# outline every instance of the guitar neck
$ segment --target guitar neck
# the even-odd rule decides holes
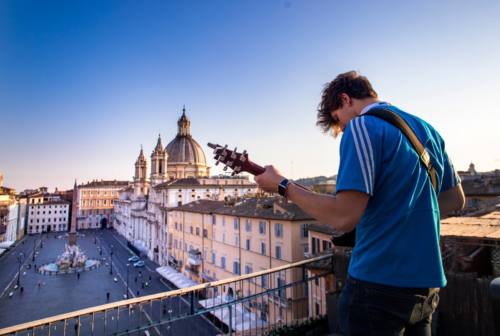
[[[265,170],[266,169],[261,166],[251,161],[248,161],[248,166],[245,167],[245,170],[250,173],[256,176],[261,174],[264,173]],[[311,191],[310,189],[302,185],[295,182],[293,182],[293,184],[305,190]]]
[[[246,167],[245,165],[245,170],[251,174],[255,176],[259,175],[265,172],[265,168],[251,161],[248,161]]]

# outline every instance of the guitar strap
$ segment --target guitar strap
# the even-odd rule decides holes
[[[388,122],[400,130],[406,137],[412,145],[419,157],[420,161],[426,169],[431,181],[433,188],[437,195],[438,191],[437,178],[437,173],[431,162],[430,156],[428,152],[417,137],[413,131],[404,119],[397,114],[387,108],[376,107],[371,109],[362,115],[371,115],[379,118],[384,120]]]

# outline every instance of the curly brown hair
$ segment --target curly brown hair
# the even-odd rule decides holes
[[[356,99],[371,98],[378,98],[378,95],[367,78],[354,71],[350,71],[338,75],[334,80],[326,84],[325,85],[322,94],[322,98],[318,107],[317,120],[316,125],[320,127],[325,134],[331,130],[334,136],[340,134],[340,129],[337,123],[331,116],[331,112],[342,107],[341,93],[344,93],[351,97]]]

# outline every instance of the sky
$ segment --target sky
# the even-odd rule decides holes
[[[287,177],[294,178],[337,174],[340,140],[323,134],[315,124],[317,108],[323,86],[341,72],[356,70],[369,78],[380,98],[430,122],[445,138],[447,151],[457,170],[466,170],[472,161],[479,172],[500,168],[499,133],[500,113],[496,99],[500,91],[500,1],[325,1],[264,0],[136,1],[46,1],[2,0],[0,4],[0,171],[4,176],[4,185],[20,190],[42,186],[63,189],[72,187],[75,179],[80,183],[95,179],[131,180],[141,144],[149,157],[160,133],[165,145],[176,136],[178,119],[185,104],[193,136],[205,151],[208,165],[214,166],[207,141],[247,150],[252,160],[262,165],[273,164]],[[213,173],[221,172],[220,167],[214,167]]]

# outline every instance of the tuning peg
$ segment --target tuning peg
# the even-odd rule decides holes
[[[234,163],[233,161],[228,161],[227,164],[227,166],[232,167]]]
[[[237,174],[234,170],[231,174],[231,176],[235,176]]]
[[[217,165],[221,162],[217,160],[215,163],[215,165]]]
[[[224,166],[223,170],[226,171],[227,171],[228,167],[229,166]]]
[[[240,155],[240,160],[241,162],[245,162],[247,159],[248,155],[246,150],[245,149],[242,153],[241,157]]]
[[[235,173],[239,173],[241,170],[241,166],[237,166],[233,168],[233,169]]]
[[[233,152],[232,153],[230,157],[231,157],[231,159],[235,160],[237,157],[237,155],[235,151]]]

